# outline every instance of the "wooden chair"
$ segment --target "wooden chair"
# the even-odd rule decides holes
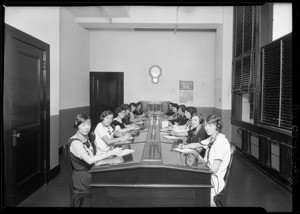
[[[232,179],[232,175],[233,167],[232,169],[233,162],[235,158],[236,154],[236,149],[234,145],[232,144],[230,145],[231,149],[231,155],[230,160],[225,176],[224,175],[225,186],[221,192],[219,194],[214,197],[214,201],[217,207],[227,207],[228,192],[229,190],[230,184]]]
[[[72,174],[73,170],[73,166],[71,160],[69,152],[69,143],[68,143],[63,146],[63,151],[66,162],[67,167],[68,179],[70,194],[70,207],[75,207],[79,201],[79,207],[82,207],[82,205],[84,201],[85,198],[91,198],[91,193],[80,192],[80,191],[75,189],[73,185]]]

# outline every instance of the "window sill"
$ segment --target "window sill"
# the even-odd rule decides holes
[[[277,139],[277,141],[291,142],[289,143],[292,144],[292,139],[291,141],[292,136],[292,132],[276,128],[261,124],[251,124],[251,123],[240,120],[239,119],[231,118],[231,124],[248,130],[254,133],[260,134],[264,135],[273,139]]]

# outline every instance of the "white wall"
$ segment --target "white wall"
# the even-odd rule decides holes
[[[67,10],[63,6],[60,10],[60,84],[59,99],[60,109],[65,109],[85,106],[89,106],[89,37],[89,31],[76,24],[74,16]]]
[[[273,41],[291,32],[292,32],[292,3],[274,3],[273,10]]]
[[[60,55],[59,48],[59,7],[5,7],[5,23],[6,23],[46,43],[50,44],[50,114],[51,116],[59,114],[59,59]],[[50,170],[59,164],[58,153],[58,146],[59,120],[50,120]]]
[[[179,80],[194,80],[194,102],[189,104],[194,106],[209,107],[214,107],[214,99],[215,57],[215,47],[216,33],[212,31],[192,32],[176,32],[175,36],[172,31],[144,31],[122,30],[96,30],[90,32],[90,71],[113,71],[124,72],[124,103],[135,102],[141,100],[151,100],[155,101],[164,100],[170,100],[174,102],[179,102]],[[159,65],[162,69],[162,75],[159,79],[159,84],[153,84],[149,75],[149,68],[153,65]]]

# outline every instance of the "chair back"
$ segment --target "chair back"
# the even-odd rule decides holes
[[[68,143],[63,146],[63,151],[66,163],[67,169],[68,179],[70,195],[70,206],[72,207],[74,204],[74,187],[72,177],[73,167],[70,156],[69,151],[70,147],[70,143]]]
[[[232,169],[234,158],[235,160],[236,152],[236,147],[232,144],[230,144],[231,155],[230,159],[225,176],[224,175],[225,186],[223,189],[214,199],[215,202],[218,207],[227,207],[227,200],[228,196],[229,188],[232,178],[232,174],[233,168]]]

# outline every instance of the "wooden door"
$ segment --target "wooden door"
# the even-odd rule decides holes
[[[6,24],[5,29],[5,47],[4,70],[4,123],[5,179],[5,197],[7,206],[14,206],[16,205],[40,187],[46,182],[46,175],[47,166],[46,157],[47,151],[46,146],[49,146],[49,72],[46,65],[49,61],[47,54],[49,53],[49,45]]]
[[[92,130],[99,122],[100,116],[102,112],[106,110],[110,110],[114,112],[114,109],[119,106],[123,103],[124,95],[124,72],[90,72],[90,111],[92,122]]]

